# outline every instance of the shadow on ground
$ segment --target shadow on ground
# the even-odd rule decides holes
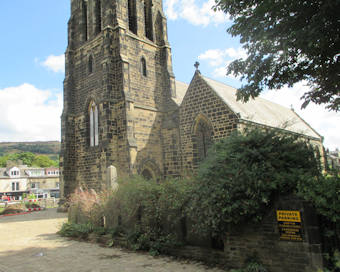
[[[67,213],[57,213],[57,209],[56,208],[52,208],[46,210],[28,213],[26,214],[22,214],[6,216],[0,216],[0,224],[4,223],[13,222],[23,222],[27,221],[46,220],[60,218],[67,218]]]

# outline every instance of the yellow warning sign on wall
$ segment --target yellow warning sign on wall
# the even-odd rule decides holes
[[[281,210],[277,210],[277,221],[292,222],[301,222],[301,218],[300,211],[295,211]]]
[[[280,240],[291,241],[302,242],[303,240],[302,231],[301,220],[301,216],[300,211],[299,211],[277,210],[277,218],[280,236]]]

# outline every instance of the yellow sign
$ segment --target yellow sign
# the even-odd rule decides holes
[[[301,216],[300,211],[278,210],[277,211],[277,217],[278,225],[280,236],[280,240],[292,241],[301,242],[303,241],[302,231],[301,220]]]
[[[301,222],[301,218],[300,211],[295,211],[281,210],[277,210],[277,221],[290,222]]]

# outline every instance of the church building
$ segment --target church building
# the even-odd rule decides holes
[[[175,80],[172,67],[171,49],[167,35],[167,21],[163,11],[163,0],[71,0],[71,15],[68,25],[68,46],[66,52],[66,70],[64,84],[64,107],[61,119],[62,125],[62,145],[60,163],[63,189],[62,196],[68,196],[77,186],[84,186],[98,190],[111,186],[109,177],[113,172],[119,177],[135,174],[159,180],[172,176],[180,176],[185,173],[195,171],[200,161],[206,156],[209,145],[214,141],[226,137],[234,130],[241,130],[249,126],[278,129],[299,135],[322,150],[322,137],[292,110],[260,98],[244,103],[236,100],[236,89],[203,76],[196,65],[196,70],[189,85]]]

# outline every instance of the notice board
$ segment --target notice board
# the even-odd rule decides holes
[[[300,211],[286,210],[277,210],[277,218],[280,236],[280,240],[289,241],[301,242],[303,241],[302,232],[301,216]]]

